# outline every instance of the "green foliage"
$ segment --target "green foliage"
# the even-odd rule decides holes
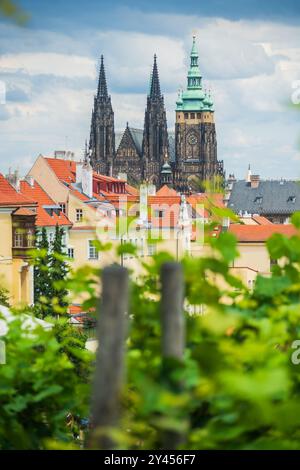
[[[130,325],[126,351],[127,377],[122,398],[123,413],[120,425],[114,434],[120,448],[135,449],[159,449],[164,447],[166,435],[180,435],[182,442],[175,447],[187,449],[300,449],[300,423],[300,383],[299,366],[292,364],[293,342],[300,338],[300,235],[289,238],[275,234],[267,243],[270,257],[278,262],[270,277],[258,276],[252,292],[240,280],[233,276],[229,267],[238,254],[234,237],[224,232],[219,238],[208,237],[213,252],[202,258],[187,258],[183,260],[185,287],[186,346],[183,360],[162,359],[161,349],[160,298],[160,271],[162,264],[173,259],[169,253],[161,252],[152,257],[152,262],[142,263],[144,272],[137,280],[131,280]],[[67,411],[84,416],[81,405],[88,406],[90,397],[83,385],[89,382],[90,366],[89,357],[83,346],[85,338],[63,321],[55,322],[51,339],[41,332],[42,339],[34,342],[38,347],[42,364],[36,375],[36,350],[27,351],[29,338],[7,342],[8,348],[12,348],[11,370],[0,369],[2,383],[6,384],[0,391],[4,408],[0,415],[1,428],[10,431],[0,436],[4,448],[45,448],[45,440],[51,439],[51,448],[68,448],[72,440],[72,433],[67,433],[62,418]],[[62,286],[76,295],[85,295],[84,309],[97,306],[99,269],[85,267],[71,274]],[[133,253],[132,247],[124,244],[116,253]],[[202,315],[188,313],[190,305],[201,308]],[[25,418],[35,421],[26,426],[27,434],[24,438]],[[24,400],[29,397],[24,406],[31,411],[23,417]],[[98,249],[109,250],[109,245],[99,244]],[[80,403],[74,389],[81,388]],[[293,216],[293,223],[298,227],[299,216]],[[15,413],[10,424],[7,412]],[[38,400],[43,402],[42,412]],[[35,385],[36,377],[41,386]]]
[[[281,260],[270,278],[259,276],[252,293],[240,281],[231,275],[228,265],[237,255],[236,244],[231,235],[225,233],[218,239],[212,239],[211,244],[215,252],[211,257],[184,260],[184,265],[187,303],[205,306],[206,315],[202,316],[186,314],[187,328],[187,342],[183,363],[161,361],[161,331],[159,317],[159,291],[158,274],[164,254],[154,258],[154,263],[148,267],[144,278],[132,285],[131,321],[127,355],[128,371],[128,380],[124,395],[124,417],[119,438],[119,447],[133,449],[162,448],[166,431],[173,433],[179,432],[184,438],[180,447],[188,449],[299,449],[300,424],[299,411],[300,378],[297,365],[293,365],[291,360],[293,340],[299,339],[300,301],[300,236],[289,238],[276,235],[268,243],[271,258]],[[292,219],[297,226],[296,216]],[[224,279],[220,284],[217,278]]]
[[[64,288],[64,284],[60,281],[65,281],[69,270],[68,265],[66,259],[65,252],[62,240],[64,232],[64,230],[57,225],[56,226],[55,235],[51,254],[50,259],[49,268],[49,272],[51,277],[52,285],[52,289],[51,296],[56,305],[56,312],[61,313],[65,313],[68,303],[66,300],[68,293],[68,291]]]
[[[61,339],[57,341],[55,331],[46,331],[39,327],[33,330],[25,330],[22,317],[15,317],[18,318],[9,324],[9,330],[4,339],[6,347],[6,364],[0,366],[0,449],[44,449],[49,447],[48,441],[62,445],[66,448],[74,442],[72,428],[66,424],[68,414],[84,416],[88,415],[88,404],[89,389],[86,381],[79,377],[76,371],[76,365],[68,357],[66,348],[70,349],[71,345],[66,344],[67,339],[65,334],[60,333]],[[90,359],[81,356],[82,366],[88,370]]]
[[[8,291],[4,288],[0,286],[0,305],[2,305],[8,307],[10,306],[9,301],[9,295]]]
[[[34,266],[34,302],[37,303],[39,302],[41,297],[49,298],[51,295],[51,280],[49,274],[49,262],[50,264],[49,246],[46,229],[47,228],[43,227],[41,233],[37,232],[36,235],[36,247],[37,249]],[[41,305],[42,309],[46,310],[45,315],[48,307],[47,303]]]
[[[3,15],[3,16],[11,19],[18,23],[18,24],[23,25],[27,22],[28,18],[28,16],[16,3],[16,2],[9,0],[0,0],[0,16]]]
[[[69,272],[69,268],[62,240],[64,233],[63,229],[57,225],[55,231],[55,236],[52,246],[49,246],[46,229],[42,229],[41,234],[37,233],[36,250],[32,253],[33,257],[34,271],[34,288],[35,310],[36,315],[43,318],[50,315],[58,316],[66,313],[68,303],[67,299],[68,291],[66,288],[66,278]]]

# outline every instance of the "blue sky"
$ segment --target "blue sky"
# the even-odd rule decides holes
[[[208,2],[190,0],[180,1],[99,1],[94,0],[72,1],[23,0],[18,3],[32,15],[25,29],[0,20],[0,80],[6,85],[6,104],[0,104],[0,172],[6,173],[9,167],[18,168],[24,175],[38,154],[52,155],[55,149],[69,148],[81,157],[85,139],[89,134],[90,117],[97,76],[97,62],[100,54],[104,54],[108,83],[115,113],[116,130],[124,129],[127,120],[133,127],[142,127],[150,72],[154,53],[157,53],[161,84],[165,97],[169,129],[174,129],[174,110],[178,86],[184,86],[192,35],[196,34],[204,83],[212,89],[215,102],[219,158],[224,160],[227,172],[243,177],[250,162],[254,171],[265,177],[300,177],[300,153],[296,142],[300,134],[299,117],[288,108],[294,86],[300,87],[300,0],[271,1],[263,0],[212,0]]]

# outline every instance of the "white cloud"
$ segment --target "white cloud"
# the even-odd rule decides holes
[[[7,165],[8,157],[26,163],[30,155],[48,154],[57,148],[67,146],[80,154],[89,131],[91,109],[96,88],[96,55],[104,54],[107,78],[115,113],[115,126],[117,130],[124,130],[127,120],[133,127],[142,127],[150,74],[154,52],[158,55],[159,72],[167,110],[168,125],[173,131],[175,111],[176,92],[179,85],[185,86],[192,31],[197,33],[200,56],[200,64],[205,84],[212,87],[216,110],[219,158],[224,159],[227,172],[234,171],[243,177],[248,163],[252,163],[253,169],[265,176],[296,176],[299,163],[295,148],[297,133],[297,125],[294,114],[289,112],[286,106],[292,91],[291,85],[293,80],[300,79],[300,27],[267,22],[249,21],[232,21],[215,18],[209,19],[189,16],[136,13],[124,10],[124,24],[133,24],[145,25],[145,32],[84,30],[62,34],[45,31],[19,30],[12,38],[0,36],[2,49],[7,51],[0,59],[0,73],[7,78],[8,88],[12,90],[23,90],[29,98],[22,103],[15,92],[15,99],[0,109],[1,129],[0,170]]]
[[[95,70],[94,61],[89,58],[80,56],[52,53],[30,53],[8,54],[0,56],[0,69],[2,73],[13,73],[24,72],[30,75],[39,75],[41,74],[72,78],[86,77],[95,78]]]

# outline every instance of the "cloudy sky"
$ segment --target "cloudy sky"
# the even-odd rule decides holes
[[[88,138],[92,104],[97,82],[97,69],[100,55],[104,54],[107,78],[115,113],[115,128],[123,131],[127,121],[134,127],[142,127],[149,77],[154,53],[157,53],[161,85],[165,97],[169,129],[174,129],[175,105],[178,87],[186,85],[186,73],[193,34],[196,34],[204,83],[212,89],[215,102],[219,158],[224,160],[227,174],[233,172],[239,177],[244,177],[249,162],[254,172],[266,177],[300,177],[300,119],[289,104],[293,93],[298,99],[300,94],[300,0],[211,0],[207,2],[196,0],[177,1],[173,0],[96,0],[58,0],[54,1],[25,0],[18,2],[32,16],[24,28],[0,19],[0,172],[6,173],[9,167],[18,168],[22,174],[26,173],[38,154],[52,155],[55,149],[70,149],[81,158],[84,140]],[[6,86],[6,103],[1,102],[1,87]]]

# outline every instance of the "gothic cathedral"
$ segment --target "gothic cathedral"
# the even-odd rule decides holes
[[[107,88],[103,57],[101,59],[97,94],[94,98],[94,107],[92,113],[90,140],[89,146],[91,163],[95,171],[106,175],[127,178],[128,182],[134,185],[138,185],[144,182],[155,184],[157,188],[166,184],[181,192],[186,193],[190,192],[195,181],[203,191],[205,181],[211,181],[218,177],[224,178],[223,162],[217,160],[217,143],[214,119],[214,107],[210,92],[203,92],[202,79],[198,63],[198,55],[194,36],[187,79],[187,91],[180,91],[176,105],[176,116],[175,133],[168,132],[164,98],[161,92],[156,56],[154,56],[154,63],[150,81],[150,86],[145,113],[144,126],[143,130],[129,127],[128,122],[123,133],[114,133],[114,114]]]

